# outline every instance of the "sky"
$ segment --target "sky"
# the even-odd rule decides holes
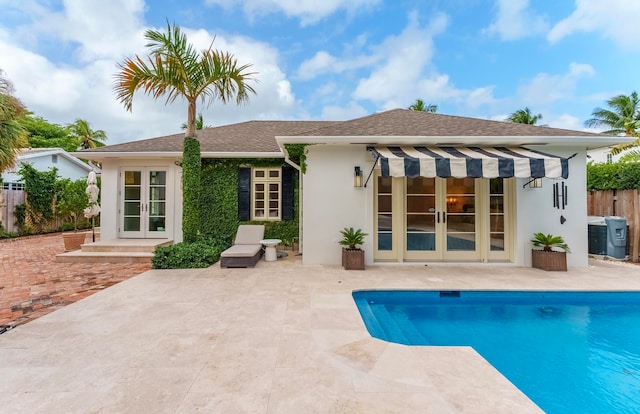
[[[437,105],[439,113],[504,121],[512,112],[526,107],[543,116],[540,125],[586,131],[584,124],[596,107],[606,107],[606,99],[638,89],[636,82],[640,59],[640,1],[630,0],[168,0],[0,0],[0,68],[13,84],[16,96],[36,115],[63,126],[79,118],[89,121],[93,130],[104,129],[111,144],[178,133],[186,119],[187,103],[180,99],[169,105],[138,92],[130,112],[116,99],[113,86],[119,63],[135,55],[147,57],[144,34],[147,29],[165,31],[168,23],[179,25],[198,50],[212,47],[234,54],[240,64],[251,64],[257,81],[251,84],[258,93],[245,105],[215,103],[197,106],[207,127],[251,120],[346,120],[394,108],[406,108],[418,99]]]

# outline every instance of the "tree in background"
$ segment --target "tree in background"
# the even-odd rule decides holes
[[[436,113],[438,108],[438,106],[434,104],[426,104],[425,106],[425,102],[421,99],[417,99],[414,104],[411,105],[407,108],[414,111]]]
[[[25,130],[20,121],[27,113],[26,109],[19,99],[13,96],[13,87],[9,80],[4,77],[4,72],[0,69],[0,171],[14,165],[17,154],[20,148],[27,146],[27,135]]]
[[[204,128],[209,128],[213,126],[209,125],[204,126],[204,122],[202,113],[198,113],[196,120],[196,127],[195,125],[196,130],[201,130]],[[187,125],[188,124],[184,123],[181,126],[182,131],[187,129]]]
[[[167,33],[148,29],[145,33],[150,54],[146,59],[138,56],[126,59],[118,65],[120,71],[116,74],[114,88],[118,100],[131,112],[134,94],[139,89],[156,99],[165,95],[167,104],[174,102],[179,97],[184,98],[188,103],[187,122],[183,150],[183,162],[186,155],[185,150],[195,151],[200,160],[199,142],[196,138],[196,106],[198,99],[207,104],[219,99],[223,104],[234,99],[237,104],[248,102],[249,95],[256,92],[247,82],[254,80],[255,72],[247,72],[251,64],[239,65],[233,54],[213,49],[213,42],[207,50],[199,52],[189,43],[186,36],[177,25],[167,24]],[[200,162],[188,162],[183,165],[183,233],[185,242],[192,242],[196,240],[199,229]]]
[[[72,137],[78,142],[77,149],[92,149],[106,145],[104,143],[107,139],[106,133],[102,130],[92,130],[88,121],[81,119],[77,119],[74,123],[68,125],[68,129]]]
[[[514,112],[506,119],[508,122],[524,124],[535,125],[543,118],[541,114],[533,115],[528,107],[523,108],[525,109],[520,109]]]
[[[638,137],[638,130],[640,127],[640,99],[635,91],[628,95],[617,95],[607,101],[608,109],[604,109],[599,107],[594,109],[592,113],[592,118],[585,121],[585,126],[592,128],[597,128],[602,127],[609,128],[602,134],[609,134],[631,136]],[[618,145],[611,150],[611,154],[617,154],[627,149],[640,146],[640,139],[636,139],[634,143]]]
[[[21,123],[27,132],[28,140],[28,146],[32,148],[61,148],[68,152],[72,152],[78,150],[78,143],[75,137],[72,136],[67,128],[63,126],[49,122],[41,117],[35,116],[30,114],[21,119]]]

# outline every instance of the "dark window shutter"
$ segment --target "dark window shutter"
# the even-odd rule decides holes
[[[251,218],[251,168],[240,167],[238,171],[238,219],[241,221],[249,221]]]
[[[294,220],[294,201],[295,169],[289,166],[283,166],[282,171],[282,209],[281,216],[282,220]]]

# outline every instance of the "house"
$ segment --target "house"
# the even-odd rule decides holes
[[[59,177],[74,180],[85,179],[91,170],[99,172],[99,168],[90,165],[60,148],[26,148],[20,150],[16,158],[15,166],[2,172],[2,181],[0,189],[0,224],[9,232],[19,231],[18,227],[14,222],[14,212],[16,206],[25,203],[25,183],[20,182],[21,178],[18,172],[21,164],[26,163],[31,164],[37,171],[47,171],[55,167]]]
[[[8,190],[24,189],[24,183],[19,182],[21,178],[18,172],[21,164],[26,163],[31,164],[37,171],[47,171],[55,167],[60,178],[68,178],[74,181],[80,179],[85,179],[90,171],[99,171],[99,169],[90,165],[71,154],[60,148],[26,148],[20,150],[16,158],[16,162],[14,167],[2,172],[3,189]]]
[[[571,247],[568,266],[587,267],[586,150],[629,141],[624,138],[536,126],[396,109],[342,122],[302,121],[253,121],[201,130],[198,134],[203,159],[243,159],[236,170],[238,204],[236,213],[244,220],[273,222],[284,219],[284,172],[290,164],[288,145],[304,145],[306,150],[305,171],[299,180],[302,251],[304,264],[340,264],[339,231],[345,227],[361,228],[368,234],[365,245],[367,263],[480,262],[530,266],[531,237],[535,231],[562,235]],[[102,162],[102,238],[168,238],[176,242],[182,240],[181,227],[182,207],[180,162],[184,135],[178,134],[81,151],[82,157]],[[278,159],[272,168],[256,167],[253,162],[262,159]]]

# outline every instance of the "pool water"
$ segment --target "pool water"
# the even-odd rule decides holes
[[[353,296],[367,328],[372,336],[387,341],[410,345],[453,346],[471,346],[547,413],[640,413],[640,292],[555,292],[491,291],[355,291]]]

